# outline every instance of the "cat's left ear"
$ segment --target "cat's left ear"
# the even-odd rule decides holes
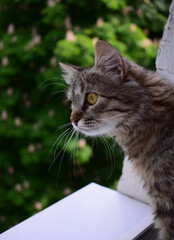
[[[126,70],[126,65],[122,57],[118,51],[108,43],[102,40],[98,40],[95,46],[95,67],[99,68],[103,71],[109,74],[115,74],[115,73],[120,75],[125,76],[127,71]]]
[[[76,73],[77,75],[78,69],[78,67],[67,64],[66,64],[59,62],[59,64],[63,73],[62,75],[68,85],[69,84],[71,83],[71,80]]]

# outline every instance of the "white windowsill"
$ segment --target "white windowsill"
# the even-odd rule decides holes
[[[92,183],[51,206],[5,232],[0,235],[0,240],[31,240],[35,239],[50,240],[102,240],[130,240],[135,237],[152,223],[152,219],[151,208],[147,205],[124,195],[118,192],[99,185],[94,183]]]

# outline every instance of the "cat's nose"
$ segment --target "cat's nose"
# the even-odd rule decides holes
[[[71,119],[71,123],[72,122],[76,125],[77,125],[80,119],[76,119],[78,118],[74,119]]]
[[[80,119],[81,119],[82,115],[82,113],[80,112],[72,111],[70,118],[71,122],[75,124],[77,126]]]

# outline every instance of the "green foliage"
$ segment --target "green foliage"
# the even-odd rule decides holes
[[[62,81],[58,64],[59,61],[85,66],[91,66],[94,61],[94,45],[97,39],[102,39],[108,41],[120,51],[122,55],[146,67],[153,69],[156,56],[165,23],[167,19],[170,0],[142,0],[138,1],[124,0],[95,0],[79,0],[1,0],[0,7],[0,118],[0,178],[1,182],[0,191],[0,232],[5,230],[53,203],[77,189],[93,181],[115,188],[121,173],[121,161],[123,157],[118,147],[113,147],[111,142],[95,143],[93,149],[91,140],[84,140],[82,136],[69,138],[73,132],[62,132],[71,127],[56,129],[60,126],[69,122],[70,106],[67,102],[64,92],[67,85]],[[110,146],[108,150],[103,147]]]

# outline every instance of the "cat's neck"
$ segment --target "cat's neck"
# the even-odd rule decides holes
[[[132,123],[132,125],[131,126],[127,124],[120,124],[120,125],[116,127],[115,132],[113,132],[113,135],[115,139],[119,144],[122,148],[125,154],[125,155],[129,155],[132,158],[138,158],[140,154],[142,154],[146,147],[153,142],[153,137],[155,140],[155,131],[153,127],[152,127],[152,123]],[[152,129],[154,130],[154,133],[152,135]]]
[[[150,162],[153,157],[158,158],[158,149],[159,145],[164,144],[165,146],[167,141],[168,142],[172,141],[172,143],[174,138],[174,124],[170,121],[171,122],[166,121],[162,121],[162,122],[154,120],[147,120],[147,121],[137,124],[132,124],[132,126],[128,125],[121,125],[117,127],[113,135],[115,139],[123,149],[124,153],[130,157],[130,159],[136,162],[137,159],[140,164],[141,159],[143,163],[143,161],[148,159]],[[155,151],[153,150],[156,149]]]

